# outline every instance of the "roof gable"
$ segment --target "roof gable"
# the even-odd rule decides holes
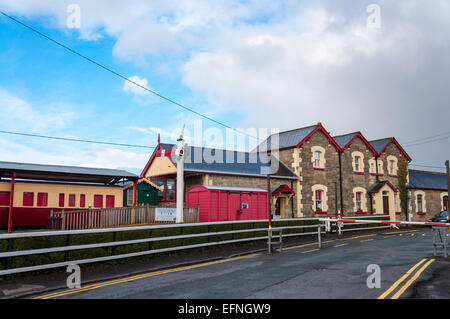
[[[359,132],[355,132],[343,135],[333,137],[337,144],[338,144],[342,151],[345,151],[346,148],[351,147],[352,142],[356,139],[360,138],[366,146],[366,148],[371,150],[374,155],[378,155],[376,151],[373,147],[362,134],[362,133],[358,131]]]
[[[377,155],[381,155],[382,153],[386,151],[387,147],[393,142],[400,151],[400,154],[404,155],[408,161],[411,161],[411,158],[401,146],[398,142],[394,137],[390,137],[388,138],[381,139],[377,140],[374,140],[369,142],[375,150],[377,153]]]

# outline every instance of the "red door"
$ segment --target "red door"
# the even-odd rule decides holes
[[[102,208],[103,206],[103,196],[101,195],[94,195],[94,208]]]
[[[114,208],[115,206],[115,196],[113,195],[107,195],[106,198],[106,208]]]

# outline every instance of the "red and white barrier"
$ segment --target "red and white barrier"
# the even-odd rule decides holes
[[[419,222],[397,221],[375,220],[348,219],[344,219],[338,218],[339,219],[323,218],[319,218],[319,221],[336,222],[350,223],[354,222],[369,223],[390,224],[394,224],[415,225],[420,225],[441,226],[449,226],[450,228],[450,223],[428,222]]]

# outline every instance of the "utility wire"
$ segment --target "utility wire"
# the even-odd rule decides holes
[[[16,132],[6,131],[0,130],[0,133],[5,134],[15,135],[22,136],[40,138],[41,138],[66,141],[79,142],[95,144],[109,145],[116,146],[132,147],[137,148],[144,148],[153,149],[156,147],[152,146],[137,145],[131,144],[115,143],[109,142],[97,141],[80,139],[49,136],[33,134]]]
[[[439,138],[429,140],[417,143],[409,144],[410,145],[406,145],[402,144],[406,147],[411,147],[425,144],[434,142],[444,140],[450,138],[450,134],[449,136],[446,136]]]
[[[403,143],[403,145],[414,144],[417,142],[419,142],[430,139],[450,134],[450,130],[449,132],[446,132],[431,136],[423,138],[421,138],[407,142]]]
[[[7,14],[2,11],[0,11],[1,14],[13,21],[17,23],[39,35],[52,42],[76,55],[105,70],[120,78],[153,94],[175,105],[217,124],[224,127],[232,130],[236,132],[253,138],[259,140],[258,138],[249,134],[240,131],[228,125],[218,121],[201,113],[179,103],[172,99],[160,94],[155,91],[132,80],[115,71],[110,68],[103,65],[71,48],[39,31],[19,20]]]

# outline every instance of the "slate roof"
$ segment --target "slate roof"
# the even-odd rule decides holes
[[[278,134],[279,138],[279,143],[278,141],[279,146],[274,149],[279,149],[283,148],[296,146],[314,130],[318,125],[316,125],[305,127],[287,131],[281,132]],[[257,147],[256,151],[263,152],[268,150],[272,150],[272,140],[274,135],[271,135],[263,142]]]
[[[396,192],[399,191],[394,187],[396,186],[392,185],[389,181],[381,181],[377,182],[369,188],[368,192],[371,193],[376,193],[380,191],[383,186],[387,184],[388,185]]]
[[[240,175],[259,175],[266,176],[269,171],[269,157],[265,155],[254,153],[234,151],[201,147],[188,146],[186,150],[184,166],[185,171],[237,174]],[[270,156],[272,160],[278,162],[278,171],[270,174],[276,176],[293,179],[298,179],[297,175],[281,161],[274,156]],[[172,149],[175,144],[160,144],[165,149]],[[176,163],[176,157],[173,153],[171,156],[173,162]],[[199,161],[195,160],[199,157]]]
[[[445,173],[434,172],[428,171],[413,170],[409,170],[409,182],[408,187],[413,188],[422,188],[426,189],[426,188],[443,190],[447,190],[448,187],[447,182],[447,178]]]
[[[386,145],[390,143],[392,139],[392,137],[388,137],[390,138],[386,138],[377,140],[369,141],[369,142],[378,154],[380,154],[382,150],[386,147]]]
[[[359,132],[352,132],[354,133],[344,134],[346,135],[334,136],[333,138],[342,150],[357,134],[358,136]]]
[[[49,165],[25,163],[9,162],[0,161],[0,177],[11,177],[12,172],[16,172],[18,178],[40,180],[66,181],[71,182],[86,182],[109,183],[119,179],[137,180],[138,176],[132,173],[122,170],[115,169],[95,168],[71,166]]]

